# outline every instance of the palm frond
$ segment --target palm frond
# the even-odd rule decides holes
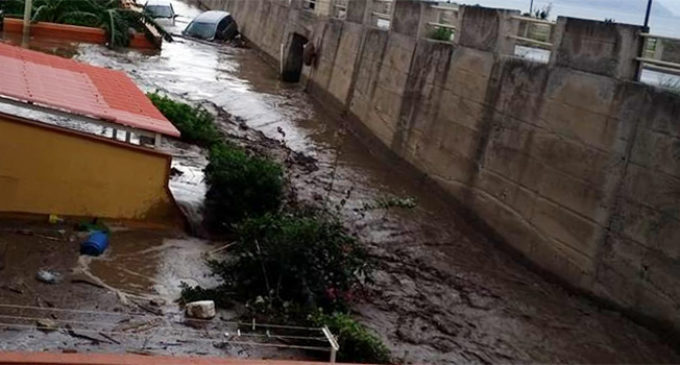
[[[82,11],[72,11],[61,14],[56,20],[56,22],[70,24],[74,25],[91,26],[101,26],[101,18],[96,14],[90,12]]]
[[[33,22],[42,21],[47,21],[49,16],[49,9],[48,5],[42,5],[38,7],[38,8],[34,10],[33,15],[31,18],[32,23]]]
[[[24,0],[4,0],[0,2],[0,10],[4,11],[8,15],[17,15],[22,14],[25,6]]]
[[[115,12],[112,10],[108,10],[107,12],[109,19],[110,25],[109,32],[111,37],[110,46],[114,48],[115,42],[115,35],[116,29],[114,24],[114,20]]]

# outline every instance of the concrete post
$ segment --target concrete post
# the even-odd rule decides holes
[[[392,12],[391,27],[392,31],[401,34],[414,37],[418,36],[421,23],[421,18],[422,8],[427,5],[423,2],[407,0],[395,0]]]
[[[518,10],[497,9],[487,8],[475,6],[461,6],[461,16],[458,42],[463,46],[476,49],[503,54],[514,54],[515,41],[508,36],[513,35],[517,35],[519,28],[519,21],[512,18],[521,14]]]
[[[366,24],[368,18],[370,19],[367,15],[372,7],[372,0],[348,0],[347,4],[347,8],[346,21],[356,23],[362,24]]]
[[[635,80],[637,76],[638,64],[636,59],[641,53],[643,40],[640,34],[644,28],[640,26],[581,19],[560,17],[557,24],[556,46],[551,58],[551,64],[562,67],[566,67],[586,72],[608,76],[623,80]]]

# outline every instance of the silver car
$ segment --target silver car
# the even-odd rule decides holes
[[[183,35],[211,41],[216,39],[221,40],[232,40],[238,33],[237,25],[230,13],[222,11],[207,11],[197,16],[187,27],[183,32]]]
[[[177,16],[171,3],[169,0],[149,0],[144,6],[144,13],[149,15],[157,21],[168,22],[174,24],[176,16]]]

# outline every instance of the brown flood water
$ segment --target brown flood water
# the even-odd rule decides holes
[[[657,335],[613,311],[601,309],[587,299],[572,294],[523,266],[492,242],[484,232],[468,225],[459,214],[416,176],[394,168],[393,162],[376,154],[343,128],[344,121],[305,94],[303,85],[281,84],[276,73],[253,50],[232,48],[181,39],[165,44],[161,53],[115,52],[96,45],[34,45],[44,50],[74,57],[78,60],[127,72],[146,91],[159,90],[189,101],[213,105],[232,117],[219,119],[224,132],[248,135],[252,144],[280,157],[292,151],[314,159],[315,170],[305,164],[289,163],[289,178],[302,200],[327,201],[333,205],[346,198],[346,205],[341,211],[352,231],[370,247],[379,265],[369,296],[354,308],[359,319],[377,333],[390,348],[397,362],[430,364],[534,362],[553,363],[641,363],[680,362],[680,356]],[[179,313],[177,306],[167,302],[178,295],[177,283],[182,280],[209,285],[200,256],[212,246],[181,234],[156,236],[143,231],[139,239],[121,240],[105,258],[85,261],[70,257],[62,268],[84,268],[104,283],[135,298],[162,297],[166,313]],[[205,188],[201,171],[206,162],[203,152],[180,143],[168,143],[165,148],[175,156],[173,166],[184,173],[171,181],[171,189],[186,212],[199,221]],[[418,203],[415,209],[382,211],[361,215],[355,210],[384,196],[415,197]],[[80,295],[110,311],[119,306],[117,297],[109,291],[78,289],[68,295],[72,302]],[[176,32],[199,10],[174,0],[175,9],[186,17],[179,18]],[[176,350],[171,346],[156,351],[213,353],[217,350],[192,344],[194,350]],[[235,347],[227,352],[236,356],[274,356]],[[237,131],[235,119],[263,135]],[[283,142],[286,146],[268,142],[266,138]],[[29,281],[35,272],[23,272]],[[35,267],[45,258],[37,255]],[[21,239],[16,237],[9,244],[17,244]]]

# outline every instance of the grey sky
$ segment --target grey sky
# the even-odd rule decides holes
[[[559,15],[601,20],[611,18],[618,22],[636,24],[643,24],[647,0],[534,0],[534,8],[539,8],[552,4],[551,18]],[[651,21],[652,32],[657,34],[680,37],[680,0],[655,0],[655,6]],[[530,0],[459,0],[454,2],[469,4],[478,4],[486,6],[516,9],[528,12]]]

